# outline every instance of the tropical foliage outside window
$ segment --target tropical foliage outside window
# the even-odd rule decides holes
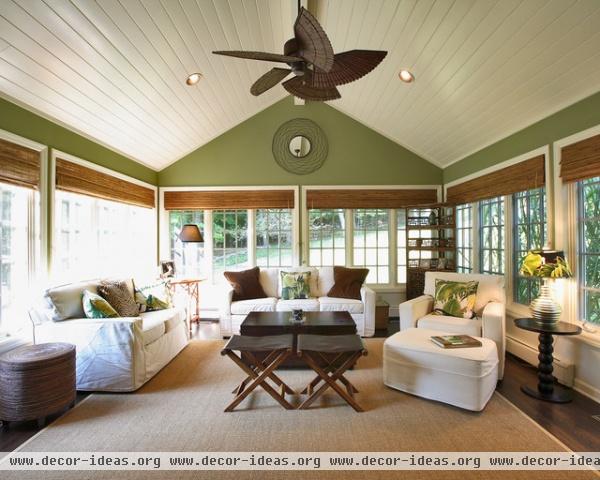
[[[169,232],[171,259],[175,262],[175,270],[177,275],[187,276],[197,278],[205,276],[207,272],[205,261],[205,251],[203,243],[184,243],[180,241],[179,235],[184,224],[196,224],[199,228],[206,240],[204,217],[204,210],[190,210],[188,211],[169,211]]]
[[[480,231],[480,273],[504,275],[504,197],[496,197],[480,201],[479,205]]]
[[[346,261],[346,242],[345,238],[346,232],[345,211],[342,209],[312,209],[308,211],[309,223],[309,265],[314,266],[322,266],[345,265]]]
[[[464,204],[456,206],[457,253],[457,271],[461,273],[470,273],[473,269],[472,260],[473,256],[472,233],[473,224],[472,211],[473,209],[471,204]]]
[[[513,194],[513,219],[514,223],[513,236],[513,269],[514,275],[513,296],[516,303],[528,305],[531,301],[539,296],[540,279],[533,277],[524,277],[519,273],[523,260],[529,251],[540,249],[545,245],[548,237],[547,232],[546,203],[545,188],[539,188]]]
[[[212,212],[213,218],[213,273],[217,274],[227,270],[245,269],[249,267],[248,242],[248,210],[215,210]]]
[[[591,323],[600,324],[600,176],[578,182],[579,240],[578,264],[580,292],[580,313],[585,320]]]
[[[256,253],[256,266],[267,267],[279,267],[292,266],[293,261],[292,256],[293,235],[292,222],[292,210],[288,209],[263,209],[255,211]]]
[[[389,219],[390,211],[383,209],[358,209],[353,211],[353,264],[356,266],[363,266],[369,269],[369,273],[365,283],[378,284],[389,284]]]

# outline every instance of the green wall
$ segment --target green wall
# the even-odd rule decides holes
[[[0,98],[0,128],[26,138],[73,155],[138,179],[156,185],[157,181],[157,172],[94,142],[8,101]]]
[[[448,183],[454,180],[468,175],[542,146],[550,144],[562,138],[600,124],[600,92],[599,92],[552,115],[465,158],[445,168],[443,172],[444,183]]]
[[[230,130],[176,162],[159,173],[159,186],[271,185],[308,185],[312,184],[335,185],[438,184],[442,182],[441,169],[324,103],[308,103],[303,106],[295,106],[292,97],[287,97]],[[328,141],[329,149],[328,156],[323,166],[317,171],[307,175],[294,175],[283,170],[274,160],[271,149],[273,136],[278,127],[285,122],[295,118],[307,118],[313,120],[323,129]]]

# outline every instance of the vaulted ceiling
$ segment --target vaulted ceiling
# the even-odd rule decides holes
[[[293,0],[4,0],[0,1],[0,94],[153,168],[161,169],[287,95],[280,85],[257,98],[249,93],[250,84],[274,64],[214,56],[212,49],[242,49],[281,52],[284,41],[292,36],[292,27],[297,11]],[[389,50],[388,56],[376,70],[355,83],[340,87],[342,98],[329,104],[442,167],[600,90],[600,0],[315,0],[308,5],[327,31],[336,52],[360,48]],[[406,67],[417,77],[413,84],[400,83],[397,72]],[[187,75],[199,71],[204,77],[195,87],[184,85]]]

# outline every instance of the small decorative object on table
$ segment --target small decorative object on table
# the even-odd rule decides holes
[[[161,261],[160,264],[160,278],[170,278],[174,277],[175,273],[175,266],[173,261]]]
[[[520,388],[524,393],[535,398],[554,403],[569,403],[572,399],[572,390],[554,383],[555,379],[553,375],[553,335],[567,335],[571,336],[580,334],[582,330],[580,326],[565,322],[559,322],[549,325],[540,324],[536,319],[530,318],[515,319],[515,325],[521,329],[534,332],[539,333],[538,357],[539,361],[538,368],[538,381],[537,388],[524,385]]]
[[[292,320],[299,323],[304,321],[305,319],[304,313],[302,309],[293,309],[292,312]]]
[[[477,339],[467,335],[448,335],[444,336],[432,336],[431,341],[435,344],[443,348],[451,349],[454,348],[472,348],[481,347],[482,345],[481,341],[477,340]]]
[[[533,318],[541,325],[554,325],[559,321],[562,311],[561,307],[554,299],[552,295],[551,286],[549,283],[550,279],[571,278],[572,273],[562,251],[542,250],[534,250],[529,252],[522,262],[520,273],[524,276],[531,276],[543,278],[543,284],[542,284],[539,297],[533,300],[530,306]]]

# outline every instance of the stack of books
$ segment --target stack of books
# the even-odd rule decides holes
[[[449,335],[445,336],[432,336],[431,341],[435,344],[443,348],[469,348],[478,347],[482,346],[482,342],[468,335]]]

